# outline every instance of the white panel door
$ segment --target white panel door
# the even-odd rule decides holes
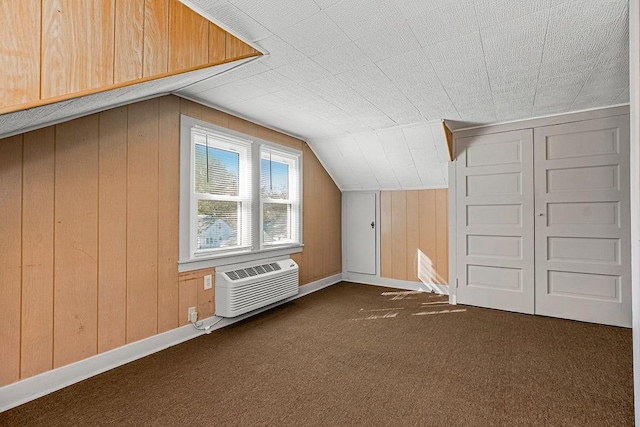
[[[349,272],[376,275],[376,269],[376,193],[345,192],[344,195],[344,202],[346,217],[345,229],[346,245],[346,270]]]
[[[630,231],[629,196],[629,119],[625,115],[601,119],[537,128],[534,132],[536,207],[535,239],[536,243],[536,314],[621,326],[631,326]]]
[[[457,299],[459,303],[526,313],[534,313],[534,299],[533,170],[533,130],[523,130],[463,138],[456,140],[458,155],[456,170],[457,263],[458,277]]]

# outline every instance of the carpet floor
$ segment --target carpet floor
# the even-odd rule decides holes
[[[112,370],[0,414],[1,426],[92,426],[105,425],[176,426],[391,425],[452,426],[633,426],[632,330],[465,306],[449,306],[443,297],[343,282],[230,326]]]

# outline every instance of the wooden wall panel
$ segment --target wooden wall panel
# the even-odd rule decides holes
[[[406,191],[406,234],[407,238],[406,242],[407,248],[407,261],[406,265],[407,269],[406,273],[408,281],[419,281],[418,274],[418,255],[420,235],[419,236],[420,225],[419,196],[420,192],[416,190]]]
[[[178,0],[34,0],[12,1],[0,1],[0,101],[0,114],[20,110],[108,90],[224,63],[251,56],[256,56],[260,53],[236,38],[231,39],[227,53],[227,33],[192,10]]]
[[[0,289],[0,361],[0,386],[16,381],[19,377],[20,371],[20,320],[21,302],[21,264],[22,192],[22,168],[23,136],[20,135],[0,141],[0,211],[0,254],[0,275],[2,282]]]
[[[230,116],[228,122],[228,128],[233,130],[247,134],[247,135],[258,136],[260,130],[260,126],[248,121],[234,116]]]
[[[177,327],[179,319],[178,306],[178,266],[179,202],[179,168],[180,164],[179,153],[179,120],[180,106],[179,99],[175,97],[164,97],[159,99],[159,117],[158,194],[158,285],[158,315],[157,324],[158,332],[163,332]]]
[[[149,77],[165,73],[168,71],[169,35],[169,0],[145,0],[144,11],[144,24],[143,77]]]
[[[97,327],[98,193],[98,146],[99,118],[97,114],[62,124],[56,126],[55,177],[55,269],[54,318],[54,368],[97,354]]]
[[[426,258],[425,261],[431,264],[432,272],[436,271],[437,242],[436,233],[437,224],[436,223],[436,205],[435,190],[425,190],[420,192],[419,199],[419,248]],[[431,279],[435,280],[435,276]]]
[[[229,126],[229,115],[223,112],[210,108],[205,108],[201,115],[201,119],[210,123],[220,126],[228,128]]]
[[[194,278],[180,282],[179,297],[179,323],[181,326],[189,324],[188,313],[189,307],[198,307],[198,288],[199,280]]]
[[[54,237],[54,165],[55,131],[53,126],[25,134],[23,153],[23,178],[22,261],[23,265],[22,282],[22,318],[21,377],[28,377],[52,369],[53,351],[53,291],[54,279],[53,275]]]
[[[401,280],[419,281],[417,274],[418,255],[420,251],[425,258],[424,262],[430,262],[432,267],[431,281],[437,283],[448,284],[448,253],[447,190],[442,188],[437,190],[393,191],[381,191],[381,276]]]
[[[41,98],[49,98],[113,85],[114,41],[114,0],[77,1],[73,0],[42,0],[42,58],[41,69],[46,71],[42,73],[42,85]]]
[[[98,342],[98,352],[106,351],[126,344],[126,314],[127,266],[127,113],[127,107],[122,107],[100,113],[99,170],[99,237]]]
[[[239,58],[254,55],[257,51],[231,34],[227,34],[226,41],[226,58]]]
[[[5,384],[115,348],[129,342],[186,324],[187,307],[196,306],[201,320],[214,314],[215,290],[204,290],[203,275],[216,273],[212,268],[178,275],[179,117],[181,112],[192,113],[205,120],[243,130],[253,135],[302,149],[304,177],[304,251],[292,256],[300,266],[301,285],[341,272],[341,243],[340,239],[341,193],[308,146],[301,141],[218,111],[170,96],[114,109],[0,141],[0,279],[0,384]]]
[[[305,206],[308,212],[307,219],[303,225],[306,224],[306,230],[310,238],[305,240],[309,250],[303,251],[303,256],[305,261],[303,268],[308,272],[306,280],[301,283],[306,283],[313,282],[321,274],[322,262],[322,255],[321,254],[322,244],[321,240],[325,238],[322,228],[322,216],[317,214],[326,208],[322,194],[322,187],[320,181],[319,161],[310,149],[307,149],[307,154],[305,162],[308,167],[302,169],[308,171],[308,175],[304,181],[311,184],[309,191],[303,193],[308,195]]]
[[[215,285],[215,269],[210,269],[200,273],[196,283],[197,291],[197,309],[199,318],[202,319],[213,316],[215,312],[215,303],[214,299]],[[212,275],[212,280],[213,288],[204,291],[204,275]]]
[[[312,215],[310,219],[310,226],[314,229],[313,233],[314,237],[309,243],[308,263],[305,266],[310,272],[309,282],[314,281],[319,275],[323,267],[323,261],[320,257],[313,259],[315,255],[321,254],[323,243],[318,236],[324,236],[323,231],[323,219],[317,215]],[[322,208],[322,204],[324,203],[320,171],[318,169],[318,160],[313,156],[313,161],[308,163],[311,167],[311,177],[314,187],[311,194],[315,196],[311,208],[311,212],[317,211]]]
[[[436,270],[438,275],[438,279],[440,283],[448,283],[448,273],[449,267],[448,256],[449,258],[448,249],[448,193],[447,189],[438,189],[436,192],[436,230],[437,252],[436,258],[437,260]]]
[[[158,98],[128,106],[128,170],[127,207],[127,343],[148,337],[157,333],[157,288],[158,278],[157,273],[158,251],[158,179],[159,121]]]
[[[209,49],[208,58],[209,62],[219,62],[223,61],[227,59],[226,52],[226,45],[227,33],[213,23],[209,23]]]
[[[181,113],[190,117],[202,120],[203,113],[207,108],[200,104],[181,98],[180,101],[180,109]]]
[[[9,106],[33,102],[39,99],[40,93],[40,52],[41,0],[23,0],[21,1],[0,1],[0,26],[2,33],[0,40],[0,80],[0,105]]]
[[[170,0],[169,39],[170,46],[169,51],[169,71],[183,70],[193,68],[208,63],[209,51],[208,43],[209,37],[209,21],[177,0]],[[205,42],[193,43],[194,40],[206,41]]]
[[[341,192],[324,169],[311,149],[304,143],[303,148],[303,238],[304,248],[301,254],[297,254],[293,257],[300,266],[300,284],[303,285],[341,272],[342,268],[341,239]],[[288,145],[296,147],[292,137]]]
[[[304,142],[298,139],[271,129],[260,126],[257,126],[257,132],[255,136],[270,141],[293,148],[302,151],[304,146],[307,146]],[[310,153],[315,156],[311,150],[309,149]]]
[[[198,285],[199,281],[197,275],[192,273],[185,275],[180,275],[179,284],[178,311],[178,322],[180,326],[188,325],[189,321],[187,316],[189,307],[198,307]]]
[[[115,39],[114,76],[113,83],[117,84],[124,82],[142,78],[143,74],[144,29],[145,17],[145,0],[116,0],[115,5]]]
[[[391,203],[391,237],[392,259],[391,265],[393,277],[400,280],[407,280],[407,214],[406,191],[396,191],[391,194],[392,205]]]
[[[188,324],[187,315],[189,307],[196,307],[198,314],[198,319],[202,320],[215,315],[215,268],[208,268],[179,274],[179,285],[180,289],[179,296],[179,324],[182,325]],[[212,289],[204,290],[204,275],[212,275]]]

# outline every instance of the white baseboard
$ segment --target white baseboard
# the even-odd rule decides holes
[[[197,330],[190,324],[177,328],[88,358],[5,386],[0,387],[0,413],[7,410],[114,368],[202,335],[205,331]],[[218,321],[210,330],[211,331],[227,326],[277,306],[309,294],[342,281],[342,274],[337,274],[332,276],[301,286],[297,295],[235,318],[223,318],[211,317],[203,320],[203,327]]]
[[[387,287],[395,288],[413,291],[433,292],[444,295],[449,295],[449,285],[433,284],[425,284],[421,282],[408,281],[395,279],[385,278],[376,276],[343,272],[343,280],[363,284]]]

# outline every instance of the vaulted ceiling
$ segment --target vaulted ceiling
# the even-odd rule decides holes
[[[342,189],[383,188],[394,181],[398,188],[443,186],[442,173],[416,172],[422,168],[442,167],[441,159],[415,157],[408,165],[417,170],[407,180],[400,163],[376,177],[377,163],[372,161],[370,147],[397,145],[402,152],[418,143],[406,139],[406,125],[422,125],[431,134],[430,121],[445,119],[472,124],[485,124],[618,104],[628,102],[628,17],[627,0],[182,0],[186,4],[268,53],[266,57],[192,86],[180,93],[239,115],[307,139]],[[441,139],[424,140],[421,153],[441,151]],[[360,171],[360,179],[353,178],[344,167]]]
[[[259,57],[0,116],[0,135],[7,135],[170,91],[307,140],[342,190],[428,188],[446,186],[448,158],[441,123],[444,119],[459,126],[500,122],[627,103],[629,98],[628,43],[628,0],[190,0],[180,1],[266,54]]]

